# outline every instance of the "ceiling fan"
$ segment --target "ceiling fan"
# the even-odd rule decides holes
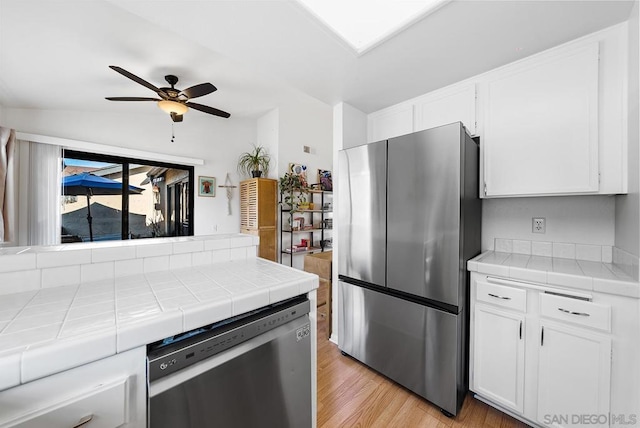
[[[174,86],[178,81],[178,77],[171,75],[164,76],[170,87],[159,88],[139,77],[117,66],[108,66],[113,70],[138,83],[154,91],[161,98],[129,97],[106,97],[107,100],[116,101],[152,101],[157,102],[158,107],[170,114],[171,118],[174,122],[183,122],[183,114],[191,108],[213,115],[225,118],[229,118],[230,114],[221,110],[201,104],[190,102],[191,99],[203,96],[212,93],[218,89],[210,83],[204,83],[193,86],[183,90],[176,89]]]

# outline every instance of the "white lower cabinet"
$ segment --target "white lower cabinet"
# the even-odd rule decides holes
[[[139,428],[146,427],[146,349],[142,347],[113,356],[63,372],[37,380],[0,392],[0,428],[16,427],[25,428],[37,428],[78,427],[97,428],[132,427]]]
[[[582,300],[584,293],[577,295],[556,289],[499,278],[493,278],[473,272],[471,280],[470,369],[470,389],[482,399],[500,409],[533,425],[557,428],[586,426],[609,427],[612,359],[611,307],[606,304]]]
[[[601,416],[609,413],[611,354],[611,340],[607,336],[584,329],[570,327],[549,321],[542,321],[540,325],[540,338],[537,395],[538,399],[537,417],[539,422],[552,427],[564,427],[589,425],[595,427],[609,427],[608,422]]]
[[[474,391],[508,408],[523,413],[524,371],[524,316],[520,314],[499,310],[483,304],[476,304],[474,315],[474,354],[473,381]]]

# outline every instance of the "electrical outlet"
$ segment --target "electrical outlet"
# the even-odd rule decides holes
[[[545,218],[537,217],[539,218],[532,218],[532,232],[534,233],[538,233],[543,234],[547,231],[546,230]]]

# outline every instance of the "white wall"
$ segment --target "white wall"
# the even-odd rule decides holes
[[[276,108],[270,111],[258,119],[257,124],[257,144],[263,146],[268,152],[270,156],[270,164],[268,178],[278,178],[279,168],[278,158],[279,148],[279,109]]]
[[[600,245],[614,246],[614,238],[615,198],[610,196],[570,196],[563,197],[508,198],[500,199],[484,199],[482,213],[482,251],[494,249],[494,239],[498,238]],[[546,221],[546,234],[532,234],[532,217],[544,217]]]
[[[639,17],[640,11],[639,2],[635,1],[629,22],[629,33],[628,46],[629,50],[628,63],[629,80],[628,87],[628,112],[629,116],[628,125],[628,195],[616,196],[616,213],[615,246],[636,257],[640,256],[640,178],[638,165],[640,165],[640,137],[639,124],[640,120],[639,97],[640,70],[639,66],[640,46]]]
[[[256,124],[254,120],[244,119],[223,119],[194,112],[186,113],[184,122],[175,124],[175,142],[171,142],[171,120],[154,108],[147,114],[119,114],[101,112],[11,109],[4,107],[1,124],[24,132],[141,150],[204,159],[205,165],[195,167],[196,180],[199,175],[214,176],[219,184],[223,184],[228,171],[235,186],[240,180],[236,171],[237,159],[241,152],[249,150],[256,139]],[[227,215],[227,202],[225,189],[217,188],[215,198],[194,196],[194,231],[197,236],[215,233],[234,233],[239,231],[239,190],[234,188],[232,202],[232,216]]]
[[[332,108],[327,105],[313,99],[309,99],[299,103],[282,105],[279,109],[278,177],[282,176],[287,171],[289,163],[303,164],[307,166],[307,179],[309,184],[317,183],[317,169],[333,170],[332,131]],[[293,266],[302,270],[304,255],[290,255],[282,254],[282,263],[290,265],[290,257],[293,257]],[[294,243],[299,243],[300,239],[306,237],[294,235]],[[304,146],[310,146],[310,153],[304,153]],[[287,245],[289,239],[286,235],[283,239]],[[320,202],[317,196],[315,202]],[[314,237],[319,240],[319,236]]]
[[[287,104],[279,107],[279,131],[278,176],[282,176],[287,170],[289,163],[299,163],[307,166],[308,180],[310,184],[317,182],[317,169],[332,169],[332,107],[312,99],[303,102],[294,104]],[[303,146],[310,146],[310,153],[304,153]]]

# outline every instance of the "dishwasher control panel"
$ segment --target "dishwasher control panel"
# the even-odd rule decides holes
[[[165,339],[148,346],[147,354],[148,366],[148,376],[150,382],[180,370],[207,358],[229,349],[250,339],[287,323],[309,313],[310,309],[309,299],[304,298],[297,298],[286,302],[269,306],[198,329]],[[310,334],[310,329],[308,325],[296,332],[298,341]]]

